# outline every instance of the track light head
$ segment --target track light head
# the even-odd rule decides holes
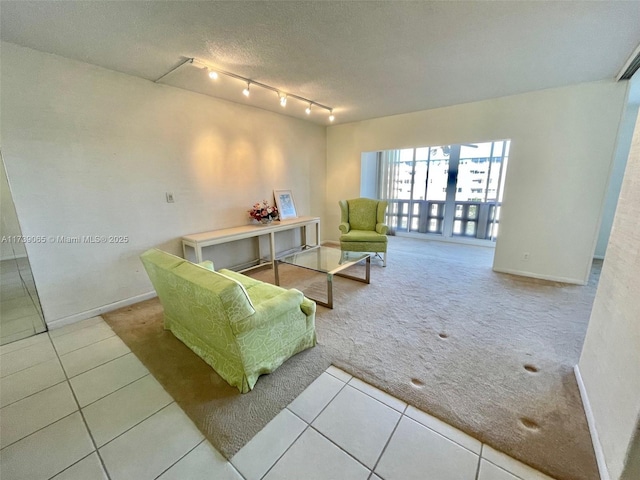
[[[335,118],[331,107],[293,93],[286,93],[278,88],[260,82],[213,66],[202,60],[195,58],[189,58],[154,81],[157,83],[169,74],[186,64],[192,64],[207,73],[211,80],[219,80],[222,76],[235,79],[246,84],[246,87],[242,90],[242,94],[249,99],[252,84],[260,90],[262,89],[274,92],[278,96],[281,107],[285,108],[289,98],[306,105],[304,111],[307,116],[311,116],[313,108],[323,110],[329,113],[329,122],[334,122]],[[297,104],[294,112],[290,112],[295,116],[300,116],[300,112],[297,108]]]

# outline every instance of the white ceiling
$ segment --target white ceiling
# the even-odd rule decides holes
[[[217,67],[335,108],[336,124],[462,103],[583,82],[614,78],[640,42],[640,1],[567,2],[517,1],[466,2],[456,1],[311,1],[207,2],[185,1],[0,1],[0,39],[155,81],[190,56],[199,58]],[[162,80],[166,83],[303,118],[305,105],[291,100],[284,110],[273,92],[248,99],[241,95],[242,83],[228,78],[222,86],[212,85],[201,70],[187,64]],[[327,124],[326,113],[315,111],[310,120]]]

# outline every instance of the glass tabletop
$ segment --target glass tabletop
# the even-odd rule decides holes
[[[324,273],[336,273],[365,259],[371,255],[369,253],[355,252],[346,252],[343,258],[341,250],[334,248],[321,246],[290,254],[277,259],[279,262],[293,265],[313,270]]]

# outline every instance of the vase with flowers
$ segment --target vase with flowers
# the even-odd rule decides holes
[[[255,220],[263,224],[267,224],[278,218],[278,211],[276,206],[270,206],[267,200],[263,200],[261,203],[259,202],[253,205],[252,209],[248,211],[249,215]]]

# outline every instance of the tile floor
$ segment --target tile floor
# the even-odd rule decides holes
[[[550,480],[546,476],[500,453],[446,424],[365,383],[334,367],[328,369],[228,462],[209,443],[161,386],[100,317],[91,319],[0,347],[0,475],[3,480],[22,479],[100,479],[279,480],[292,479],[405,480],[431,478],[436,480]]]
[[[0,344],[5,344],[45,331],[40,304],[38,299],[30,266],[27,257],[16,258],[16,259],[0,261]]]

